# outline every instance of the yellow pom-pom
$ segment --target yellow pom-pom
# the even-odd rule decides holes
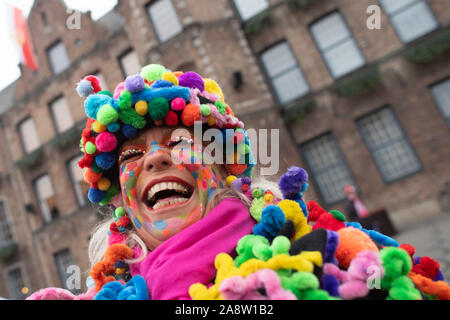
[[[306,218],[300,206],[296,201],[288,200],[284,200],[277,204],[284,213],[287,220],[290,220],[294,222],[295,228],[296,234],[295,232],[294,240],[296,240],[307,234],[311,232],[311,226],[309,226]]]
[[[234,180],[235,181],[237,178],[238,177],[231,175],[227,177],[226,180],[227,186],[230,187]]]
[[[101,133],[105,131],[106,131],[107,127],[104,125],[97,121],[96,120],[93,124],[92,129],[97,133]]]
[[[205,87],[205,91],[219,95],[221,101],[224,102],[224,96],[222,91],[218,84],[214,80],[210,79],[203,79],[204,81]]]
[[[148,105],[146,101],[138,101],[135,105],[135,109],[136,111],[139,115],[144,116],[148,113]]]
[[[164,72],[161,79],[173,83],[175,85],[179,85],[179,81],[175,74],[171,72]]]
[[[268,193],[264,195],[264,200],[265,202],[272,203],[274,200],[274,195],[269,193]]]
[[[98,189],[102,191],[106,191],[110,188],[111,184],[110,180],[106,178],[102,178],[97,182],[98,186]]]
[[[208,120],[208,125],[212,127],[213,126],[216,124],[216,121],[214,117],[210,116]]]

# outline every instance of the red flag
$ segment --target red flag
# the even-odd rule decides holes
[[[37,62],[35,57],[31,40],[27,23],[27,21],[24,16],[22,10],[18,9],[18,8],[7,5],[8,12],[7,14],[10,19],[10,26],[14,40],[17,42],[19,55],[20,55],[20,61],[27,67],[33,70],[38,70]]]

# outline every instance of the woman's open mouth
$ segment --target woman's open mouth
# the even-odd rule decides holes
[[[189,184],[182,180],[178,178],[166,177],[167,178],[160,179],[149,184],[144,193],[144,197],[143,201],[146,205],[146,206],[152,210],[159,210],[165,208],[179,206],[187,203],[193,194],[193,188]]]

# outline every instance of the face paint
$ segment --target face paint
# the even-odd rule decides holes
[[[195,187],[198,197],[197,204],[188,212],[182,213],[174,217],[162,219],[156,215],[152,215],[150,211],[143,209],[144,205],[137,195],[136,189],[142,190],[149,181],[149,175],[141,175],[146,157],[150,157],[159,152],[162,153],[167,152],[170,154],[171,148],[163,143],[159,144],[155,141],[151,141],[148,145],[146,154],[142,160],[138,160],[122,165],[120,169],[120,180],[124,205],[129,217],[139,232],[145,232],[160,241],[164,241],[198,221],[204,216],[207,204],[217,188],[223,187],[221,180],[219,171],[217,165],[207,165],[202,162],[202,144],[193,144],[191,140],[187,140],[191,145],[190,152],[181,157],[184,154],[180,154],[180,164],[174,164],[171,168],[172,172],[175,170],[180,172],[180,176],[185,175],[189,172],[195,180]]]

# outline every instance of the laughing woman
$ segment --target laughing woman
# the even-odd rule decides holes
[[[102,90],[96,77],[88,76],[79,83],[77,91],[85,99],[85,110],[88,117],[86,128],[83,132],[80,146],[85,155],[78,165],[85,170],[85,180],[90,184],[89,199],[99,206],[109,206],[112,216],[94,231],[89,248],[91,264],[89,292],[77,297],[62,289],[50,288],[35,293],[29,299],[169,300],[174,299],[332,299],[381,298],[398,299],[449,298],[450,292],[434,259],[412,261],[413,246],[400,245],[394,240],[372,230],[365,230],[359,223],[348,223],[339,211],[326,212],[313,201],[305,203],[302,197],[308,186],[308,175],[303,169],[292,167],[281,179],[278,185],[264,180],[252,181],[251,177],[254,164],[249,140],[243,124],[233,113],[217,83],[192,72],[172,72],[161,65],[148,65],[139,75],[131,76],[118,86],[113,94]],[[382,278],[381,289],[370,290],[366,283],[373,267]],[[209,145],[202,138],[207,129],[214,139]]]

